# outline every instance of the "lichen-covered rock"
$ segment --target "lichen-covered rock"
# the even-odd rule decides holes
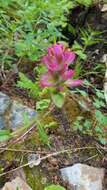
[[[8,109],[11,104],[11,99],[5,94],[1,92],[0,93],[0,115],[3,115]]]
[[[23,125],[24,121],[24,116],[26,113],[26,117],[27,116],[29,120],[33,118],[34,116],[35,118],[36,112],[34,110],[28,107],[18,103],[19,102],[14,101],[11,108],[10,117],[10,124],[12,129],[16,129],[17,127],[21,127]]]
[[[102,184],[104,176],[104,170],[103,168],[99,168],[91,167],[87,165],[78,163],[79,164],[72,165],[74,166],[64,168],[59,171],[61,171],[61,175],[63,179],[64,180],[68,181],[69,184],[74,186],[75,190],[102,190]]]
[[[15,179],[10,182],[7,182],[2,189],[3,190],[32,190],[28,185],[27,183],[23,181],[20,177],[16,177]]]
[[[34,110],[28,107],[23,105],[18,102],[11,99],[5,94],[1,92],[0,93],[0,129],[11,129],[15,130],[19,127],[23,126],[24,122],[23,124],[24,118],[24,114],[26,114],[27,115],[29,120],[33,118],[34,116],[35,118],[36,112]]]

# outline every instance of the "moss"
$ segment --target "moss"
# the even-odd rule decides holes
[[[3,156],[3,159],[7,161],[12,162],[13,160],[14,157],[15,159],[15,152],[8,151],[7,150]]]
[[[81,114],[81,110],[78,104],[73,98],[72,96],[67,96],[65,101],[65,105],[64,105],[67,115],[67,117],[71,125],[76,119],[78,115],[79,116]]]
[[[47,184],[44,183],[43,185],[43,181],[42,183],[44,176],[45,178],[45,175],[41,169],[39,168],[41,167],[33,167],[32,169],[28,167],[27,166],[24,170],[26,175],[27,182],[32,189],[35,190],[43,190],[45,185]]]

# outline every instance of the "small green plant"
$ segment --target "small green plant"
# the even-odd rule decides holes
[[[17,86],[21,88],[26,89],[29,95],[29,96],[36,97],[39,95],[40,89],[36,81],[35,83],[33,82],[31,81],[33,80],[31,80],[22,73],[19,73],[20,81],[19,80]]]
[[[74,124],[74,129],[79,131],[83,134],[87,134],[92,136],[92,122],[88,120],[85,120],[83,117],[79,116]]]
[[[12,136],[10,131],[8,130],[0,130],[0,141],[4,141],[9,140]]]
[[[62,37],[61,31],[61,27],[65,27],[67,23],[67,19],[66,14],[70,11],[68,10],[73,8],[73,2],[68,0],[48,0],[50,1],[40,0],[36,1],[32,0],[4,0],[6,1],[1,0],[0,3],[0,37],[1,35],[0,42],[0,62],[1,62],[0,66],[4,69],[6,69],[12,66],[12,63],[16,62],[20,59],[26,59],[26,58],[32,61],[38,60],[45,52],[47,48],[49,45]]]
[[[97,109],[104,108],[106,105],[105,101],[104,92],[105,91],[101,90],[95,88],[96,97],[94,97],[93,103],[96,108]]]
[[[103,40],[98,36],[102,34],[102,32],[98,31],[96,31],[92,29],[91,28],[89,25],[87,29],[80,29],[81,35],[82,44],[84,45],[84,50],[89,46],[99,43],[101,41]]]
[[[37,118],[37,127],[40,139],[42,143],[48,145],[50,148],[50,141],[48,135],[46,134],[45,127]]]
[[[79,5],[83,5],[86,7],[88,7],[93,3],[92,0],[72,0],[74,1],[68,0],[48,0],[50,1],[40,0],[36,1],[32,0],[5,0],[1,0],[0,3],[0,37],[1,35],[0,44],[0,60],[1,64],[0,65],[2,69],[12,68],[12,64],[15,63],[23,63],[23,59],[25,60],[27,57],[27,60],[34,61],[39,60],[39,59],[45,52],[49,45],[58,40],[65,38],[62,34],[61,32],[63,27],[64,27],[68,24],[67,21],[67,16],[70,9],[70,11],[74,8]]]
[[[52,185],[45,187],[45,189],[43,190],[67,190],[65,188],[59,185]]]
[[[96,114],[96,121],[94,125],[93,122],[88,119],[86,119],[83,117],[78,117],[76,121],[75,123],[74,121],[74,130],[78,131],[77,130],[81,132],[81,134],[89,135],[94,137],[96,139],[102,144],[107,144],[107,135],[106,131],[107,121],[107,116],[105,116],[102,112],[101,113],[98,109],[95,114]]]
[[[90,112],[91,111],[93,107],[95,110],[96,111],[92,113],[96,115],[95,116],[94,120],[87,119],[82,116],[77,117],[77,119],[74,123],[74,130],[77,130],[81,132],[81,134],[87,134],[94,137],[98,140],[103,144],[107,144],[107,131],[106,133],[107,127],[107,116],[104,112],[103,114],[103,109],[107,108],[106,107],[106,104],[104,95],[104,91],[98,89],[87,81],[84,81],[84,84],[89,87],[93,89],[94,95],[90,98],[92,99],[91,104],[91,106],[88,110],[88,103],[86,107],[83,106],[85,106],[84,103],[81,103],[81,106],[86,110]],[[89,96],[87,92],[79,89],[76,89],[75,93],[79,93],[82,96],[87,99]]]
[[[107,144],[107,115],[104,115],[101,111],[97,110],[95,114],[96,114],[96,118],[97,122],[95,129],[96,132],[98,136],[99,141],[103,144]]]
[[[76,63],[75,69],[76,73],[76,77],[79,77],[77,76],[82,75],[83,70],[84,72],[83,65],[84,64],[83,61],[81,65],[81,63],[82,59],[84,62],[87,58],[87,54],[86,51],[88,47],[96,44],[102,41],[103,39],[99,36],[103,33],[99,31],[95,31],[89,26],[88,25],[87,29],[80,29],[80,35],[81,43],[79,43],[76,41],[74,41],[74,43],[72,47],[72,51],[73,49],[78,56]]]
[[[94,137],[100,141],[100,143],[105,144],[107,144],[107,131],[106,133],[107,127],[107,115],[102,112],[103,111],[97,110],[103,108],[106,106],[105,103],[104,96],[102,92],[97,89],[96,88],[97,95],[96,93],[97,97],[98,98],[94,98],[93,104],[96,108],[95,115],[96,119],[95,117],[94,121],[88,120],[90,119],[86,119],[83,117],[79,116],[76,121],[75,123],[74,121],[74,130],[78,130],[79,131],[83,134],[87,134]],[[80,90],[81,95],[84,95],[82,96],[86,97],[86,94],[82,93],[81,92]],[[101,100],[99,99],[100,97],[101,99]]]
[[[36,110],[39,111],[39,112],[44,110],[48,108],[50,104],[50,99],[42,99],[44,100],[37,101],[36,106]]]
[[[82,96],[86,98],[90,98],[89,97],[92,99],[92,103],[96,109],[102,109],[106,107],[106,103],[104,94],[104,90],[99,89],[97,88],[88,81],[86,80],[84,80],[84,86],[85,90],[79,89],[77,88],[74,92],[81,95]],[[88,92],[88,88],[91,89],[92,89],[93,93],[93,95],[91,94],[92,95],[88,94],[87,90]]]
[[[20,186],[19,188],[17,185],[16,190],[20,190]]]
[[[75,1],[81,5],[83,5],[87,7],[91,6],[93,4],[93,0],[77,0]]]

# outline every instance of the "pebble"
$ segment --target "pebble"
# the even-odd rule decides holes
[[[93,167],[83,164],[78,163],[72,166],[61,169],[60,168],[61,175],[63,180],[68,182],[71,185],[73,185],[75,190],[101,190],[103,189],[102,185],[104,176],[104,169],[102,168],[97,168]]]

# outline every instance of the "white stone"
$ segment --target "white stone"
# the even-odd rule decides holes
[[[16,177],[15,179],[10,182],[7,182],[2,189],[3,190],[32,190],[28,185],[27,183],[23,181],[20,177]]]
[[[104,4],[102,8],[101,7],[101,12],[107,12],[107,4]]]
[[[104,169],[102,168],[97,168],[93,167],[83,164],[77,163],[79,164],[72,165],[74,166],[64,168],[59,171],[61,171],[61,175],[63,179],[63,180],[68,181],[69,184],[74,186],[75,190],[102,190],[102,183],[104,176]]]
[[[32,168],[35,166],[38,166],[41,162],[40,154],[30,154],[29,153],[28,158],[29,167]]]

